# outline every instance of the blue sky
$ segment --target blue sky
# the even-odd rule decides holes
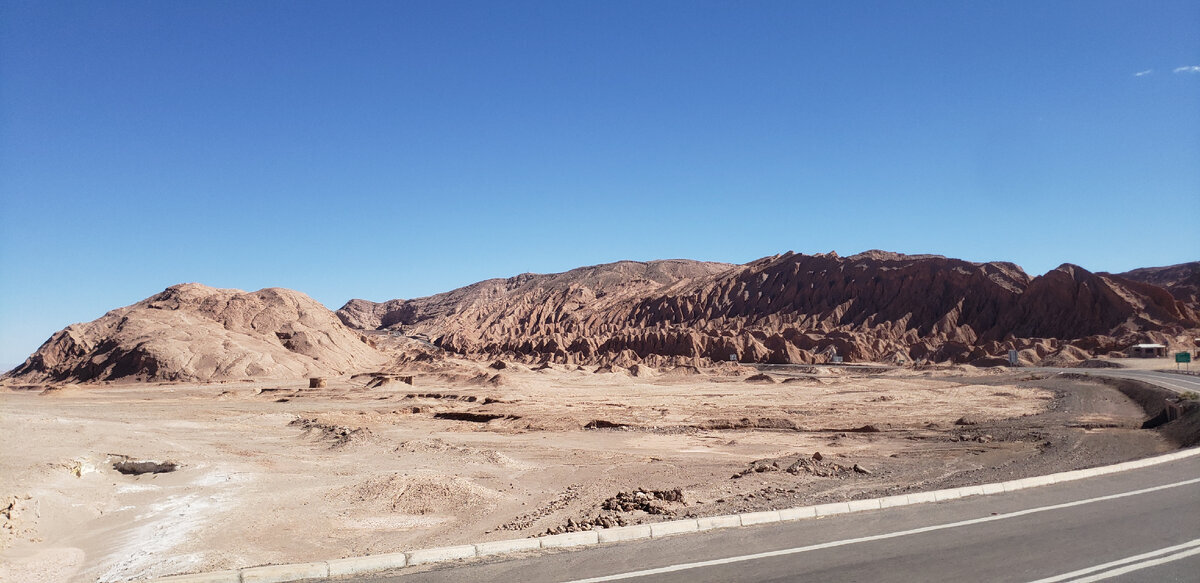
[[[873,248],[984,260],[1012,260],[1037,275],[1067,261],[1106,272],[1200,260],[1200,67],[1200,6],[1195,2],[478,2],[8,2],[0,3],[0,259],[0,367],[16,365],[54,331],[186,281],[252,290],[273,285],[298,289],[335,308],[354,296],[375,300],[428,295],[487,278],[566,269],[622,259],[688,258],[740,262],[785,251],[853,253]]]

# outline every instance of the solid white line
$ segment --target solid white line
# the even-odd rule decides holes
[[[1029,583],[1056,583],[1095,572],[1147,559],[1180,550],[1200,546],[1200,539],[1195,539],[1186,543],[1160,549],[1114,561],[1047,578],[1037,580]],[[1200,553],[1200,548],[1195,550]]]
[[[1070,583],[1090,583],[1107,579],[1143,569],[1175,561],[1195,555],[1200,554],[1200,547],[1189,550],[1157,559],[1130,565],[1084,578],[1071,581]]]
[[[1200,384],[1189,379],[1179,378],[1164,378],[1165,375],[1158,373],[1148,373],[1126,372],[1124,373],[1096,373],[1096,376],[1106,376],[1110,378],[1121,378],[1149,382],[1152,384],[1158,384],[1162,387],[1177,391],[1195,390]]]
[[[1200,477],[1188,480],[1137,490],[1082,500],[973,519],[882,534],[822,543],[800,547],[711,560],[680,564],[663,567],[569,581],[565,583],[597,583],[635,578],[699,568],[750,561],[881,540],[1009,519],[1032,514],[1068,508],[1087,504],[1139,495],[1192,484],[1200,483]]]

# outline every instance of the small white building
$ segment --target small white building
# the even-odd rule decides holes
[[[1130,347],[1128,353],[1130,357],[1152,358],[1163,357],[1167,357],[1167,346],[1160,344],[1137,344]]]

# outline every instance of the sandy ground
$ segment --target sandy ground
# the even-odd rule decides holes
[[[510,363],[503,371],[464,361],[457,366],[476,375],[417,374],[414,386],[399,382],[367,389],[368,377],[332,379],[327,389],[309,389],[306,382],[7,388],[0,396],[3,456],[0,463],[0,581],[122,581],[163,575],[368,554],[477,541],[539,535],[547,532],[841,500],[1097,465],[1167,450],[1172,446],[1153,432],[1137,429],[1143,412],[1120,393],[1103,385],[1039,377],[1001,369],[878,370],[817,367],[763,368],[770,380],[750,381],[758,371],[747,367],[698,374],[691,369],[596,372],[558,365],[541,371]],[[129,459],[179,463],[175,472],[127,475],[114,470],[114,463]]]

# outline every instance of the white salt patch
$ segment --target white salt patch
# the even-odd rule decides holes
[[[229,506],[234,493],[228,486],[233,483],[248,482],[248,476],[223,472],[214,472],[199,476],[189,484],[171,489],[190,493],[172,495],[147,507],[133,519],[134,526],[119,536],[119,548],[98,562],[106,568],[97,579],[97,583],[111,583],[136,579],[141,579],[194,570],[204,563],[203,553],[171,554],[173,549],[189,541],[194,533]],[[201,493],[194,492],[198,488],[211,490]],[[143,491],[134,488],[128,492]]]
[[[148,484],[122,484],[117,487],[116,492],[118,494],[124,494],[142,492],[156,490],[161,490],[160,486]]]

